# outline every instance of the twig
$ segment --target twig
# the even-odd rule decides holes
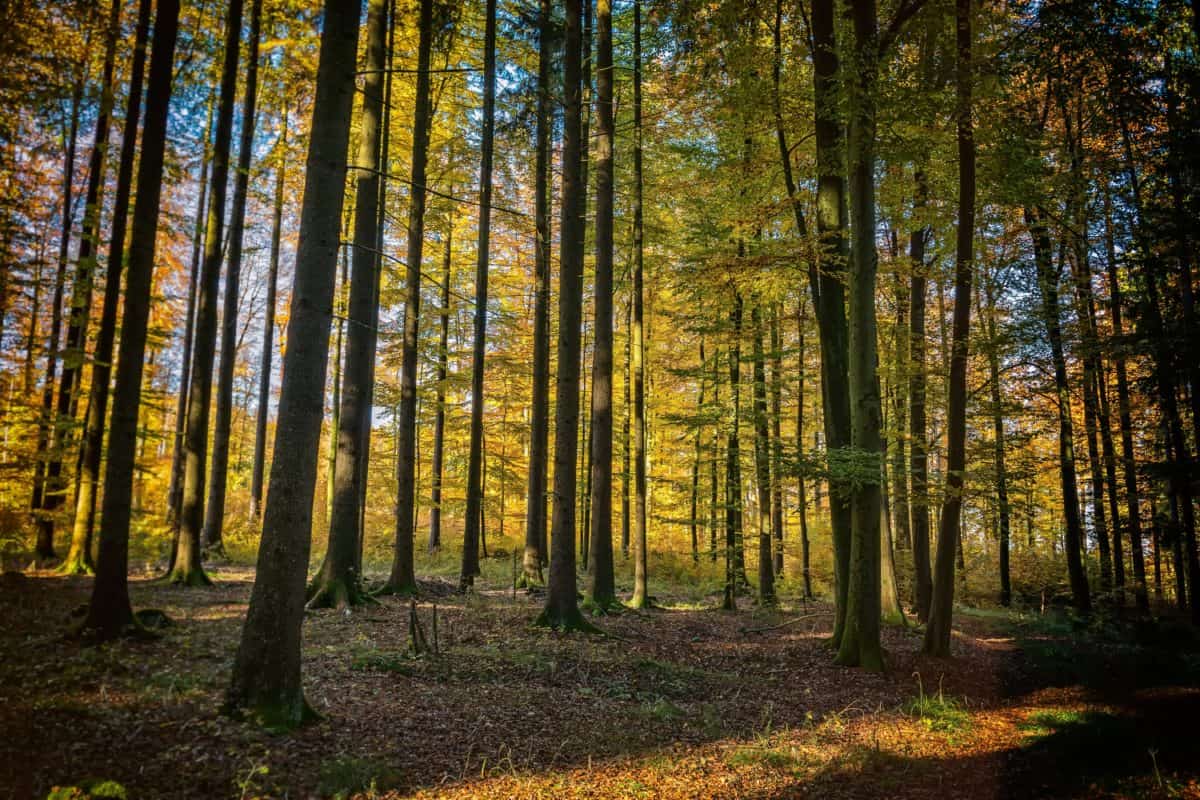
[[[739,629],[739,632],[745,634],[759,634],[768,631],[774,630],[791,626],[804,620],[814,618],[818,614],[808,614],[787,621],[779,624],[758,628],[747,628],[743,627]]]

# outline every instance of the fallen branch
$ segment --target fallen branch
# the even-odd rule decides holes
[[[808,614],[774,625],[758,628],[747,628],[743,627],[738,630],[743,634],[760,634],[769,631],[788,627],[798,623],[804,620],[813,618],[819,616],[818,614]]]

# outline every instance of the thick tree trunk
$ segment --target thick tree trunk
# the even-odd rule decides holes
[[[771,504],[771,447],[768,414],[763,322],[760,303],[756,300],[751,310],[751,322],[753,330],[753,406],[755,429],[755,480],[757,493],[758,539],[758,601],[761,606],[775,603],[774,573],[772,552]]]
[[[118,366],[114,391],[101,518],[96,574],[83,631],[102,640],[122,635],[134,624],[127,583],[129,533],[138,421],[161,196],[168,113],[179,12],[179,0],[157,0],[154,33],[147,86],[145,122],[140,143],[136,198],[133,212]]]
[[[558,360],[555,424],[556,428],[550,564],[545,608],[537,620],[538,624],[565,630],[590,628],[578,609],[575,540],[576,459],[578,450],[580,335],[582,308],[582,274],[584,237],[582,169],[581,34],[581,0],[565,0],[564,109],[563,131]]]
[[[966,410],[972,274],[974,269],[973,241],[975,229],[976,175],[976,149],[972,123],[973,43],[971,0],[956,0],[956,100],[959,188],[951,364],[948,384],[946,493],[940,519],[932,602],[923,647],[925,653],[941,657],[949,657],[955,583],[955,549],[959,536],[966,463]]]
[[[205,246],[200,280],[186,430],[181,523],[177,539],[177,554],[169,579],[173,583],[188,585],[204,585],[210,583],[201,566],[201,536],[204,510],[213,366],[217,327],[217,312],[224,231],[230,150],[239,58],[243,0],[230,0],[225,23],[225,50],[218,106]]]
[[[595,323],[592,390],[591,426],[590,561],[592,577],[588,600],[601,609],[616,605],[612,544],[612,454],[613,424],[612,401],[613,345],[613,234],[614,150],[612,6],[611,0],[599,0],[597,8],[597,171],[595,242]],[[695,477],[693,477],[692,539],[695,552]]]
[[[300,667],[305,575],[308,563],[329,350],[329,337],[343,200],[351,113],[354,96],[360,5],[354,0],[326,0],[298,244],[274,450],[255,581],[226,700],[228,710],[247,713],[273,729],[297,726],[312,713],[303,697]]]
[[[852,458],[864,460],[858,473],[863,476],[850,492],[851,534],[845,620],[837,657],[838,664],[876,670],[884,668],[879,638],[881,597],[881,486],[882,468],[881,407],[878,382],[875,295],[877,269],[874,170],[879,40],[874,0],[853,4],[853,75],[848,82],[848,151],[850,202],[853,238],[849,275],[849,392]]]
[[[252,0],[245,77],[245,85],[237,169],[232,207],[221,325],[221,341],[208,498],[203,537],[206,547],[213,552],[223,552],[222,535],[225,513],[225,499],[232,423],[233,383],[239,338],[237,319],[246,206],[254,141],[258,87],[258,59],[263,0]]]
[[[367,14],[366,60],[360,123],[361,134],[353,178],[355,184],[354,231],[346,348],[337,428],[333,433],[337,444],[328,542],[324,560],[308,589],[308,607],[344,607],[360,604],[366,600],[358,567],[360,480],[364,477],[358,467],[369,394],[370,365],[376,357],[370,336],[379,277],[377,261],[381,123],[383,104],[386,30],[389,22],[384,0],[369,0]],[[421,4],[418,67],[428,66],[432,21],[432,0],[426,0]]]
[[[820,337],[823,408],[826,448],[832,459],[851,444],[849,369],[849,328],[845,308],[845,269],[850,254],[845,236],[848,214],[847,206],[844,122],[840,110],[839,64],[833,0],[814,0],[811,10],[817,180],[817,217],[819,244],[816,269],[809,273]],[[850,480],[839,471],[831,470],[829,489],[834,560],[835,610],[833,642],[840,645],[846,620],[851,538]]]
[[[102,309],[94,347],[91,383],[79,460],[79,476],[71,547],[64,564],[68,571],[77,572],[76,564],[88,572],[94,569],[91,554],[110,385],[117,318],[121,293],[121,278],[125,264],[125,241],[141,108],[147,44],[152,7],[152,0],[139,0],[132,65],[119,160]]]
[[[479,574],[479,545],[483,499],[482,481],[484,378],[487,322],[487,289],[492,188],[496,55],[496,0],[487,0],[484,65],[484,100],[481,151],[479,216],[472,368],[471,416],[463,553],[460,574],[460,587],[466,589],[472,585],[475,576]]]
[[[651,603],[648,595],[647,506],[646,401],[645,396],[644,290],[643,257],[644,243],[643,220],[642,88],[641,65],[641,0],[634,0],[634,137],[633,266],[633,314],[631,332],[631,369],[633,389],[633,418],[632,423],[634,475],[633,541],[635,568],[634,592],[630,602],[633,608],[643,608]]]
[[[413,555],[415,526],[417,386],[421,272],[424,246],[424,219],[427,199],[426,180],[432,114],[428,56],[425,63],[418,65],[413,131],[413,153],[411,171],[411,194],[408,220],[400,398],[397,425],[397,497],[395,505],[395,549],[386,591],[401,594],[415,593],[416,589]]]
[[[273,203],[273,213],[266,300],[265,304],[262,349],[259,372],[258,406],[256,412],[255,440],[250,497],[250,518],[256,522],[260,517],[264,478],[273,358],[278,278],[287,154],[287,138],[288,118],[285,106],[280,140],[277,144],[278,156]]]

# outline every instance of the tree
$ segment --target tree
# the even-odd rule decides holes
[[[753,330],[753,415],[755,427],[755,479],[758,503],[758,580],[758,600],[761,606],[773,604],[775,600],[771,515],[772,504],[771,489],[771,440],[769,431],[763,325],[761,301],[756,301],[751,308],[751,323]]]
[[[947,467],[946,490],[940,521],[931,609],[922,650],[933,656],[949,657],[954,593],[955,546],[958,542],[966,464],[966,419],[968,352],[970,325],[971,285],[974,265],[975,204],[976,200],[976,150],[972,117],[973,56],[972,9],[970,0],[956,0],[956,119],[959,172],[958,219],[956,240],[955,297],[953,317],[953,344],[948,394],[947,425]]]
[[[471,587],[475,575],[479,574],[479,559],[478,548],[481,531],[482,496],[483,422],[485,352],[487,331],[487,293],[489,258],[490,220],[492,197],[493,148],[495,121],[495,74],[496,0],[487,0],[485,46],[483,129],[481,147],[479,218],[477,257],[474,338],[472,361],[471,422],[468,464],[468,477],[464,544],[459,586],[464,589]]]
[[[391,572],[384,590],[391,593],[410,594],[417,590],[413,562],[415,511],[417,372],[421,268],[423,259],[427,169],[432,111],[430,94],[429,51],[427,47],[423,62],[418,58],[412,149],[411,188],[407,241],[400,403],[398,414],[397,496],[395,508],[395,548]],[[423,18],[432,25],[432,14]]]
[[[103,451],[103,442],[108,406],[116,328],[120,299],[120,285],[125,263],[125,241],[141,108],[147,46],[152,8],[151,0],[139,0],[132,63],[130,69],[129,87],[118,167],[102,309],[94,346],[92,376],[79,460],[79,476],[71,547],[64,564],[64,571],[95,570],[91,561],[92,541]]]
[[[576,457],[578,452],[580,359],[580,331],[582,312],[582,288],[580,280],[583,263],[584,228],[582,214],[583,187],[582,183],[581,0],[565,0],[565,52],[563,58],[565,106],[563,130],[562,165],[558,363],[555,428],[555,447],[550,561],[546,604],[536,623],[563,630],[587,630],[591,628],[579,611],[576,593],[575,542]]]
[[[595,277],[595,321],[591,419],[591,523],[590,538],[592,579],[588,599],[598,608],[604,609],[617,603],[613,570],[612,533],[612,453],[613,425],[612,397],[613,347],[613,245],[614,149],[612,8],[611,0],[597,0],[597,171],[595,240],[596,246]]]
[[[129,631],[134,623],[127,582],[129,534],[132,505],[132,489],[145,350],[162,189],[163,164],[179,13],[179,0],[157,0],[154,24],[154,38],[150,59],[137,181],[131,228],[132,237],[126,269],[126,291],[109,435],[96,574],[82,631],[99,640],[112,639]]]
[[[368,3],[364,100],[361,108],[359,149],[355,161],[354,236],[348,314],[352,324],[348,326],[340,408],[337,418],[333,500],[328,543],[323,563],[308,589],[308,607],[343,607],[361,604],[365,599],[358,570],[360,480],[365,478],[359,466],[369,396],[369,365],[376,357],[370,334],[379,277],[377,261],[381,126],[383,106],[386,31],[389,23],[384,0],[372,0]],[[421,6],[419,63],[429,64],[432,0],[424,0]]]
[[[246,207],[255,131],[258,90],[258,59],[263,0],[252,0],[247,48],[247,62],[238,160],[232,208],[221,325],[221,341],[208,498],[203,539],[211,550],[221,553],[232,419],[233,385],[238,345],[238,307]]]
[[[633,417],[632,422],[634,477],[633,541],[635,568],[634,593],[629,604],[636,609],[649,605],[647,585],[648,560],[647,555],[645,378],[644,363],[644,258],[643,191],[641,18],[641,0],[634,0],[634,68],[633,72],[634,138],[633,166],[634,170],[633,233],[633,300],[630,367],[633,387]]]
[[[208,451],[209,419],[212,391],[212,375],[216,341],[217,311],[224,232],[230,149],[239,57],[239,46],[242,23],[243,0],[230,0],[225,23],[225,42],[221,84],[217,111],[205,247],[200,276],[197,313],[185,440],[184,471],[177,553],[169,578],[170,582],[186,585],[205,585],[211,583],[201,565],[201,538],[205,496],[205,470]]]
[[[918,620],[927,623],[932,599],[932,575],[930,558],[928,468],[928,444],[926,428],[926,321],[927,268],[925,251],[929,228],[922,222],[910,234],[909,258],[911,266],[909,319],[910,373],[909,382],[910,448],[909,467],[911,482],[911,529],[914,570],[914,598]],[[924,172],[919,168],[915,175],[916,188],[913,211],[919,216],[924,209],[928,191]]]
[[[443,494],[443,473],[446,406],[446,383],[448,376],[448,345],[450,308],[450,292],[453,246],[453,218],[448,218],[443,236],[444,253],[442,278],[440,292],[439,317],[440,328],[436,375],[437,385],[436,409],[432,463],[432,488],[428,550],[432,554],[441,548],[441,525]]]
[[[331,323],[327,309],[332,307],[343,200],[361,9],[356,0],[324,0],[320,52],[289,320],[276,437],[255,580],[225,703],[228,711],[247,714],[272,727],[295,727],[312,714],[303,697],[300,668],[305,575],[309,557],[312,517]]]

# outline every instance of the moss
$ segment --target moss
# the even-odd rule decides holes
[[[354,580],[338,579],[315,581],[310,585],[307,592],[308,598],[306,605],[307,609],[333,608],[339,610],[349,607],[361,606],[374,601],[373,597],[362,589],[360,584]]]
[[[200,587],[211,586],[213,582],[202,568],[198,567],[191,569],[186,569],[181,566],[177,566],[166,578],[166,582],[173,585],[192,587]]]
[[[116,781],[105,779],[89,779],[82,781],[77,785],[65,787],[53,787],[45,800],[127,800],[128,794],[124,786]]]

